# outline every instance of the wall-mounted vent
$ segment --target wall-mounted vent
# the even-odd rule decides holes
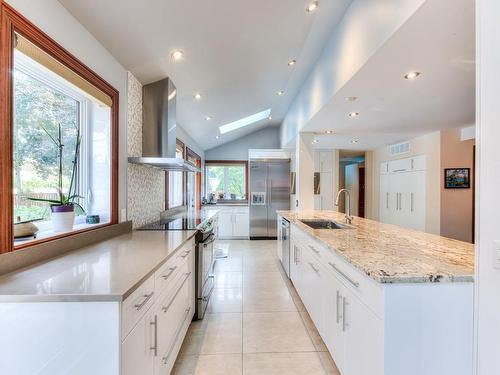
[[[410,143],[408,142],[404,142],[402,143],[394,144],[389,146],[389,151],[391,155],[398,155],[405,154],[409,152],[410,152]]]

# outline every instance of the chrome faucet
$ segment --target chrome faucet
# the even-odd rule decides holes
[[[350,196],[350,192],[346,189],[340,189],[338,193],[336,198],[335,205],[339,207],[339,202],[341,194],[345,193],[347,198],[345,210],[345,220],[346,224],[351,224],[353,219],[351,215]]]

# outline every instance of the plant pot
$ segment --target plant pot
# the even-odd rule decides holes
[[[51,205],[51,212],[52,228],[54,232],[64,232],[71,231],[73,228],[75,217],[74,205]]]

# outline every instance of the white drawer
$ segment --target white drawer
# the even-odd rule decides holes
[[[122,320],[121,329],[122,339],[124,339],[143,315],[154,303],[155,297],[154,276],[151,276],[144,282],[129,296],[122,302]]]
[[[307,251],[327,269],[333,273],[343,284],[351,290],[376,314],[381,318],[383,315],[383,288],[374,280],[370,278],[362,271],[358,269],[345,260],[342,256],[337,254],[334,250],[329,249],[326,245],[307,234],[296,227],[292,225],[292,236],[294,241],[298,242],[305,251]]]
[[[175,283],[174,283],[181,271],[194,254],[194,241],[189,241],[178,250],[176,254],[172,257],[155,272],[155,294],[158,296],[162,295],[167,290],[172,288]],[[191,266],[189,265],[186,272],[193,271]]]

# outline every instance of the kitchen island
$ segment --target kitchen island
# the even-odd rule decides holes
[[[474,245],[356,217],[351,224],[341,229],[314,229],[302,222],[310,220],[327,220],[344,223],[344,214],[332,211],[279,211],[278,220],[284,218],[290,222],[290,277],[337,365],[343,375],[426,375],[430,374],[471,375],[473,359],[473,295]]]

